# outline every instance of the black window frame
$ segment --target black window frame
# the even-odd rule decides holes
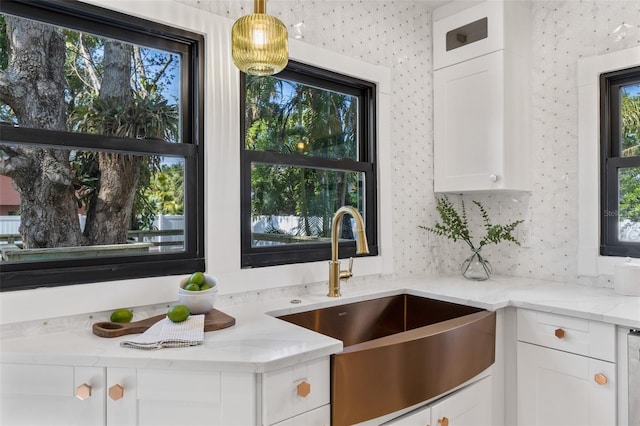
[[[184,251],[172,253],[69,259],[32,262],[0,262],[0,291],[18,290],[41,287],[52,287],[88,283],[182,274],[205,270],[204,217],[204,37],[199,34],[92,5],[74,1],[54,0],[45,1],[3,0],[0,4],[0,12],[36,20],[85,32],[181,54],[181,143],[156,141],[152,143],[125,138],[38,129],[32,129],[3,125],[0,129],[0,142],[41,145],[59,146],[74,149],[100,150],[124,153],[183,157],[185,162],[185,210]]]
[[[619,217],[618,213],[619,197],[618,172],[620,168],[640,167],[640,156],[622,157],[620,144],[621,134],[620,87],[631,84],[640,83],[640,66],[606,73],[600,74],[600,206],[600,254],[606,256],[640,257],[640,243],[619,240]]]
[[[350,159],[338,159],[265,151],[254,151],[245,149],[245,139],[246,73],[240,73],[240,126],[241,224],[240,228],[241,248],[241,265],[243,269],[327,260],[331,259],[331,243],[296,243],[287,245],[252,247],[251,215],[251,166],[253,162],[291,166],[361,172],[364,173],[364,217],[369,251],[369,255],[357,255],[354,242],[339,242],[339,258],[378,255],[378,250],[376,124],[376,84],[371,82],[348,76],[296,61],[290,60],[286,68],[274,77],[355,96],[358,100],[359,128],[358,148],[359,156],[358,161]]]

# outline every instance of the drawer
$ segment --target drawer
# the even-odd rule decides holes
[[[72,397],[75,391],[74,382],[74,368],[69,366],[30,365],[26,364],[7,364],[3,363],[0,367],[0,389],[3,394],[25,395],[30,396],[39,395],[67,397]]]
[[[330,400],[330,360],[328,356],[327,357],[264,374],[262,384],[263,406],[263,424],[270,425],[328,404]]]
[[[615,326],[597,321],[523,309],[518,309],[517,318],[517,335],[519,341],[525,342],[586,356],[611,362],[615,362]]]
[[[216,404],[220,404],[222,400],[221,382],[222,384],[221,373],[216,372],[152,369],[137,369],[137,399],[142,400],[169,401],[183,401]],[[115,367],[107,372],[114,372]]]

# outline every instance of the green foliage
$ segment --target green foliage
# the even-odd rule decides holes
[[[629,93],[623,92],[621,103],[621,109],[622,127],[621,131],[623,156],[635,156],[640,155],[640,96],[631,96]]]
[[[158,139],[176,142],[179,132],[179,115],[177,107],[166,98],[162,90],[176,75],[170,67],[174,61],[171,56],[150,49],[134,46],[135,55],[132,59],[135,67],[132,77],[133,98],[129,106],[98,98],[100,81],[105,71],[102,60],[105,39],[84,33],[69,30],[65,30],[67,56],[65,60],[66,94],[69,128],[79,132],[102,134],[111,134],[123,137]],[[160,157],[150,156],[140,167],[140,176],[133,207],[131,229],[152,229],[156,214],[168,214],[157,201],[158,196],[149,189],[160,170]],[[72,159],[78,189],[78,205],[88,210],[100,180],[96,152],[82,152]],[[179,187],[174,197],[183,198],[183,188]],[[183,200],[180,205],[171,211],[183,209]]]
[[[128,105],[122,105],[112,100],[105,100],[95,97],[92,102],[76,106],[71,116],[77,130],[86,133],[111,134],[123,137],[148,138],[158,138],[166,140],[175,140],[178,131],[179,115],[176,107],[168,104],[167,100],[158,95],[143,97],[138,93],[134,93],[133,101]],[[136,190],[131,229],[151,229],[155,216],[167,207],[158,201],[158,197],[152,198],[148,188],[159,169],[159,157],[151,156],[142,166],[140,172],[140,182]],[[78,205],[88,210],[91,201],[98,188],[100,174],[96,152],[81,152],[72,159],[72,167],[75,169]],[[183,209],[183,204],[172,209],[176,211]],[[167,198],[164,194],[160,199]],[[183,193],[182,186],[179,191]]]
[[[622,127],[621,131],[623,156],[640,156],[640,96],[632,96],[628,91],[623,91],[621,103]],[[640,222],[640,168],[619,168],[619,221]]]
[[[170,215],[180,215],[184,214],[184,167],[180,164],[173,164],[171,165],[162,165],[157,172],[152,175],[149,184],[145,189],[144,195],[143,199],[149,200],[153,205],[153,211],[163,214]]]
[[[152,180],[160,173],[160,158],[153,156],[141,165],[139,181],[136,191],[131,219],[130,229],[135,230],[150,230],[154,229],[153,224],[158,213],[158,209],[156,204],[152,198],[148,195],[148,191],[151,185]]]
[[[178,130],[179,116],[176,106],[168,104],[167,100],[159,96],[142,97],[135,92],[132,102],[128,105],[122,105],[116,100],[95,98],[91,104],[76,108],[73,114],[73,118],[77,125],[78,130],[86,133],[105,134],[142,139],[147,138],[153,138],[171,141],[175,139]]]
[[[99,180],[100,174],[98,162],[97,153],[88,151],[79,151],[72,155],[70,160],[70,165],[74,173],[74,188],[76,192],[76,199],[78,208],[84,208],[88,211],[93,196],[98,189]]]
[[[131,73],[129,82],[133,100],[127,105],[99,98],[102,82],[111,70],[104,62],[105,49],[108,39],[70,29],[60,29],[65,41],[65,52],[49,52],[49,54],[64,54],[64,100],[68,130],[74,132],[110,135],[140,139],[150,139],[149,143],[154,143],[154,139],[161,139],[168,142],[180,142],[179,120],[180,84],[175,81],[180,75],[180,55],[137,45],[130,46]],[[139,167],[140,176],[132,212],[130,229],[151,229],[157,213],[182,214],[184,210],[183,169],[172,166],[160,169],[161,158],[157,156],[144,156]],[[88,211],[94,201],[101,184],[101,172],[98,151],[86,150],[61,151],[69,158],[78,209]],[[11,46],[12,40],[8,37],[5,15],[0,13],[0,70],[7,70],[11,52],[20,54],[22,46]],[[10,105],[0,101],[0,121],[19,123]],[[131,162],[137,167],[140,162]]]
[[[474,201],[473,202],[480,210],[486,232],[486,235],[480,240],[479,247],[480,248],[489,243],[496,244],[502,241],[509,241],[519,245],[520,244],[515,238],[512,233],[519,224],[524,222],[522,220],[518,220],[506,225],[492,224],[486,209],[482,206],[480,202]]]
[[[640,222],[640,168],[621,168],[619,171],[619,221],[627,220],[633,222]]]
[[[462,240],[469,245],[472,250],[479,249],[488,244],[496,244],[502,241],[508,241],[521,245],[512,234],[516,227],[524,221],[520,220],[515,221],[506,225],[492,224],[488,213],[482,204],[477,201],[473,201],[480,211],[486,233],[480,240],[477,248],[473,243],[473,238],[469,229],[469,225],[464,201],[461,201],[461,212],[459,213],[446,195],[437,199],[436,209],[438,212],[442,223],[438,222],[433,227],[419,226],[421,228],[440,236],[446,237],[454,241]]]
[[[247,76],[245,107],[245,149],[257,151],[272,151],[290,155],[317,156],[333,158],[357,158],[357,104],[351,96],[272,77]],[[294,215],[300,217],[300,224],[295,235],[327,236],[330,229],[330,219],[336,208],[344,204],[355,205],[359,203],[358,183],[359,175],[355,173],[299,167],[289,167],[267,164],[253,164],[251,173],[252,215]],[[323,222],[318,222],[317,218],[323,218]]]

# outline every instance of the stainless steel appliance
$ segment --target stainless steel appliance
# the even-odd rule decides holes
[[[629,426],[640,426],[640,330],[632,330],[628,336],[628,364],[629,380],[628,384],[629,388],[628,395],[629,417]]]

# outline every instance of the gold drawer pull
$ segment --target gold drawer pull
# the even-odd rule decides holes
[[[91,397],[91,393],[92,389],[90,385],[83,383],[83,384],[77,387],[76,390],[76,397],[81,400],[85,400]]]
[[[121,385],[117,384],[109,388],[108,393],[109,397],[113,400],[116,401],[124,397],[124,389]]]
[[[446,417],[442,417],[444,418],[438,419],[438,425],[443,426],[448,426],[449,424],[449,419]]]
[[[555,330],[555,336],[560,339],[564,338],[566,334],[565,330],[561,329],[563,328],[559,328]]]
[[[302,382],[297,385],[297,393],[300,397],[305,398],[310,394],[311,390],[311,385],[307,382],[303,380]]]
[[[594,375],[594,378],[595,382],[599,385],[603,385],[607,383],[608,381],[607,377],[603,374],[602,373],[598,373]]]

